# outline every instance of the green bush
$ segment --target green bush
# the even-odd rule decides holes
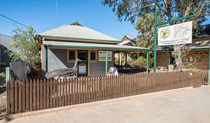
[[[153,61],[154,63],[153,59],[154,60],[153,58],[149,58],[149,67],[153,67]]]
[[[141,67],[141,68],[146,66],[146,59],[144,57],[140,56],[137,60],[134,61],[134,66],[137,67]]]
[[[141,56],[136,60],[134,62],[134,66],[137,67],[142,67],[140,68],[145,67],[146,67],[146,58],[145,58]],[[152,67],[153,65],[153,61],[154,59],[153,58],[149,58],[149,67]]]

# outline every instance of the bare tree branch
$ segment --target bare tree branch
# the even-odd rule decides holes
[[[159,3],[155,0],[152,1],[156,3],[155,4],[159,7],[158,8],[164,12],[166,15],[167,13],[167,11],[163,8],[161,7]]]

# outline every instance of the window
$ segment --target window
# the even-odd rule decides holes
[[[67,62],[74,61],[76,58],[76,50],[67,50]]]
[[[90,60],[93,61],[97,61],[97,52],[95,51],[90,51]]]

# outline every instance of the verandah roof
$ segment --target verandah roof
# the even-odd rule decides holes
[[[60,42],[54,41],[43,41],[44,46],[58,48],[72,48],[89,49],[95,49],[104,50],[121,51],[148,51],[152,49],[149,48],[138,47],[123,45],[108,44],[92,43],[82,43],[72,42],[58,41]]]

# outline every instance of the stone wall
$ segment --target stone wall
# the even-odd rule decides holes
[[[156,63],[157,68],[161,68],[162,67],[167,68],[168,66],[168,61],[169,51],[157,51],[157,65]]]
[[[194,51],[187,51],[186,57],[184,58],[183,59],[183,68],[188,68],[197,69],[204,70],[208,70],[208,50],[196,50]]]
[[[208,70],[208,50],[190,50],[192,51],[187,51],[186,57],[183,58],[182,68],[185,69],[191,69],[204,70]],[[168,66],[168,51],[157,51],[157,68],[167,68]]]

